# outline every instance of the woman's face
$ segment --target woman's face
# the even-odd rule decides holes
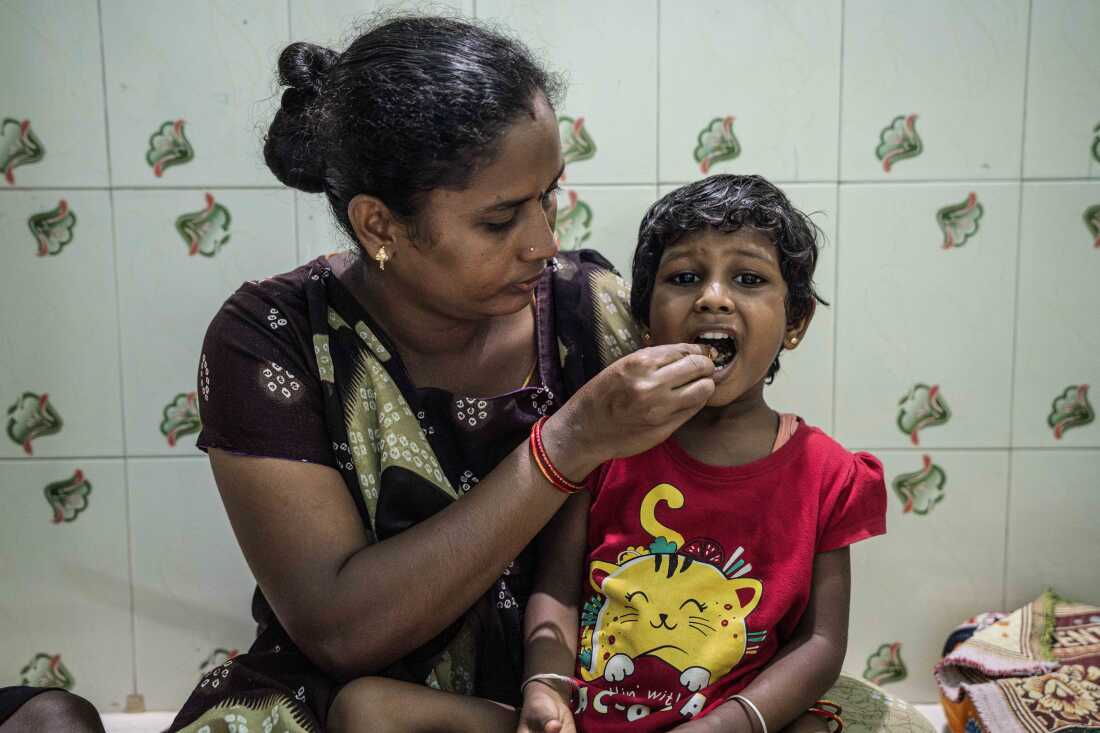
[[[533,104],[533,115],[520,117],[501,137],[494,158],[477,172],[465,189],[435,189],[428,194],[422,217],[424,235],[416,242],[402,242],[392,264],[381,277],[396,276],[422,306],[461,320],[474,320],[517,312],[529,304],[535,284],[546,264],[558,251],[553,232],[556,216],[556,188],[563,166],[556,115],[546,99],[540,94]]]

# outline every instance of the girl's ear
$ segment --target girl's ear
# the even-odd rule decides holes
[[[797,321],[788,323],[784,338],[783,348],[788,350],[792,350],[800,344],[811,322],[816,310],[816,301],[811,300],[809,309],[803,317]]]

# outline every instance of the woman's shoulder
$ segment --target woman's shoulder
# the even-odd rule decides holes
[[[244,282],[228,297],[214,317],[215,322],[220,319],[234,321],[256,322],[273,331],[294,321],[308,321],[308,302],[306,292],[310,281],[325,276],[326,271],[332,273],[323,255],[286,272],[259,279]]]
[[[558,304],[559,308],[573,308],[579,317],[577,324],[587,332],[586,346],[595,371],[638,349],[641,344],[640,331],[631,314],[630,303],[630,288],[608,260],[594,250],[577,250],[558,254],[552,265],[556,281],[555,296],[566,301]]]

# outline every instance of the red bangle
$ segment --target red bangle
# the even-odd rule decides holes
[[[808,712],[817,716],[831,723],[835,723],[837,727],[831,733],[840,733],[844,728],[843,718],[841,718],[842,708],[837,704],[828,700],[818,700],[809,708]]]
[[[542,427],[548,418],[544,416],[535,422],[532,428],[529,444],[532,456],[543,477],[555,488],[567,494],[573,494],[584,490],[584,486],[569,480],[557,470],[546,451],[542,439]]]

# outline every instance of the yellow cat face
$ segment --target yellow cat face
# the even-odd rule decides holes
[[[593,631],[591,664],[581,672],[586,681],[602,677],[611,681],[620,681],[633,673],[633,660],[642,656],[655,656],[682,672],[681,681],[692,690],[697,690],[729,672],[744,656],[746,645],[746,618],[756,607],[763,593],[760,581],[750,578],[727,578],[717,566],[676,553],[654,553],[634,557],[619,565],[596,561],[591,564],[590,582],[605,598]]]

